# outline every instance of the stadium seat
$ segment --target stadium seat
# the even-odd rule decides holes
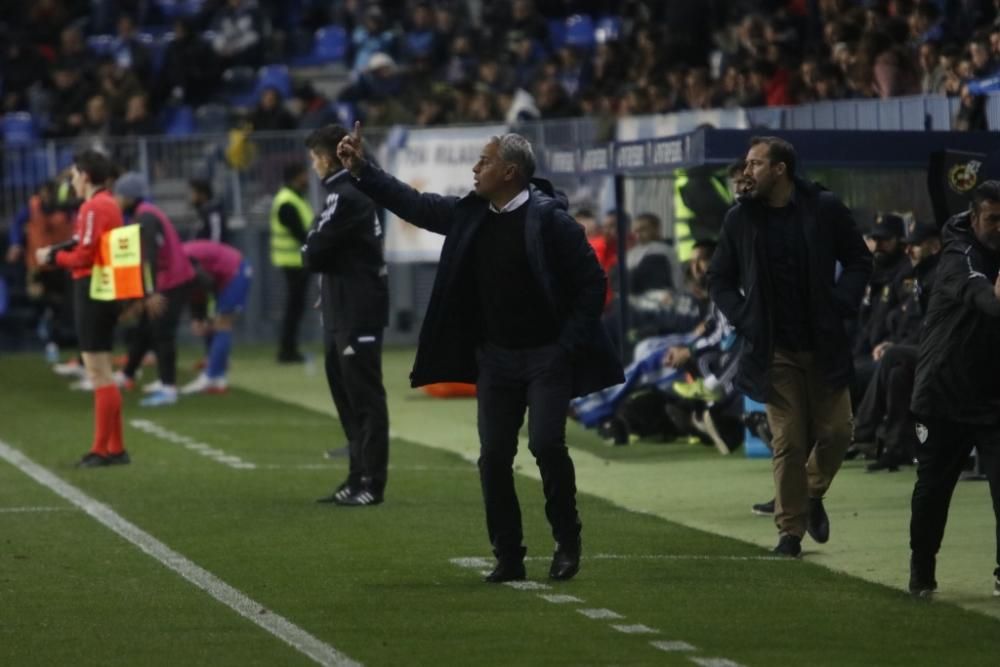
[[[620,39],[622,27],[622,21],[620,17],[614,16],[605,16],[598,20],[594,33],[595,38],[598,43],[612,42]]]
[[[565,45],[587,50],[592,49],[595,44],[595,28],[594,23],[589,15],[571,15],[566,20],[566,28]]]
[[[291,96],[292,88],[292,80],[287,66],[283,65],[269,65],[261,68],[258,73],[257,78],[256,93],[258,97],[265,88],[275,88],[281,95],[285,100]]]
[[[38,140],[38,130],[30,113],[24,112],[13,112],[3,115],[2,126],[3,141],[6,148],[32,144]]]
[[[164,111],[162,125],[164,135],[168,136],[177,137],[186,136],[194,134],[196,130],[195,115],[193,109],[187,105],[168,108]]]
[[[558,19],[547,20],[548,36],[548,45],[551,50],[556,50],[562,47],[566,42],[567,25],[566,21]]]
[[[105,56],[110,55],[114,47],[116,36],[106,34],[104,35],[94,35],[87,38],[87,45],[91,52],[98,56]]]

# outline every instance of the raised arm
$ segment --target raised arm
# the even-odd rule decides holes
[[[371,198],[378,205],[386,208],[405,220],[417,226],[439,234],[448,234],[454,221],[454,211],[459,199],[431,193],[421,193],[368,162],[364,156],[360,122],[356,122],[353,131],[342,139],[337,149],[337,157],[355,179],[357,187]]]

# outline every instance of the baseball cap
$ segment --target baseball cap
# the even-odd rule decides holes
[[[366,69],[368,71],[373,71],[384,67],[395,68],[396,64],[392,57],[385,53],[381,52],[377,52],[371,56],[367,64]]]
[[[136,200],[148,197],[148,182],[143,174],[136,172],[126,172],[119,177],[115,182],[113,191],[115,195],[119,195],[126,198]]]
[[[902,241],[907,244],[918,244],[930,238],[936,237],[940,236],[940,229],[933,223],[922,222],[914,220],[909,223],[906,227],[906,234]]]
[[[872,228],[868,231],[867,236],[876,239],[902,238],[904,235],[904,226],[903,219],[899,216],[891,213],[888,213],[877,216]]]

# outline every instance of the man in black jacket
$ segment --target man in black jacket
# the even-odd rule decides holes
[[[477,382],[480,453],[479,464],[488,533],[498,564],[485,580],[494,583],[526,578],[521,519],[512,470],[520,426],[528,409],[528,445],[539,466],[546,500],[545,509],[557,545],[548,575],[555,580],[570,579],[578,572],[581,546],[573,464],[565,442],[565,423],[569,399],[623,381],[622,369],[600,324],[606,280],[581,226],[567,213],[565,200],[556,198],[549,182],[532,178],[535,164],[530,143],[515,133],[489,139],[473,169],[475,191],[462,198],[420,193],[363,160],[359,126],[341,142],[337,152],[362,191],[414,225],[446,235],[411,377],[413,387],[443,381]]]
[[[969,211],[951,218],[943,229],[944,248],[921,340],[911,409],[917,420],[917,477],[912,498],[910,533],[911,561],[909,588],[914,595],[925,596],[934,593],[936,556],[943,537],[951,496],[972,447],[976,447],[988,478],[997,525],[997,565],[994,595],[1000,595],[1000,353],[997,349],[1000,330],[1000,181],[986,181],[975,189]]]
[[[349,471],[347,479],[329,496],[318,501],[350,506],[369,506],[382,503],[387,479],[389,425],[386,395],[382,379],[381,356],[384,329],[388,321],[388,295],[387,270],[383,256],[383,231],[371,199],[357,189],[355,182],[337,157],[337,145],[347,133],[343,126],[331,125],[314,131],[306,140],[314,171],[322,180],[326,193],[323,209],[318,216],[302,250],[305,269],[319,274],[325,351],[325,368],[331,394],[348,441]]]
[[[792,144],[775,137],[754,137],[747,155],[745,174],[754,181],[750,196],[730,208],[708,273],[711,298],[745,340],[735,387],[765,405],[773,436],[773,465],[776,491],[775,518],[780,537],[774,553],[795,557],[801,553],[801,538],[806,531],[820,544],[829,538],[829,523],[822,500],[840,466],[851,437],[851,407],[848,389],[852,372],[851,347],[843,320],[855,316],[873,266],[871,257],[848,209],[835,195],[794,177],[796,157]]]

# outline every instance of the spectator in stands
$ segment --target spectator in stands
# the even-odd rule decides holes
[[[475,49],[473,36],[467,32],[460,32],[454,36],[450,50],[450,57],[445,67],[445,77],[448,82],[454,85],[465,83],[470,84],[474,82],[478,70],[479,58]]]
[[[648,291],[673,288],[672,270],[669,257],[672,253],[671,246],[662,239],[662,223],[659,217],[652,213],[644,212],[635,217],[633,225],[635,243],[626,253],[626,264],[629,274],[629,294],[639,296]]]
[[[117,67],[121,70],[131,70],[140,81],[151,81],[154,74],[152,56],[149,50],[138,38],[135,18],[127,13],[121,13],[117,22],[117,35],[111,47],[111,55]]]
[[[353,51],[352,71],[356,73],[366,72],[369,68],[369,62],[374,55],[380,53],[390,56],[394,55],[396,51],[395,36],[387,24],[383,10],[377,5],[372,5],[365,11],[361,25],[355,27],[351,35],[351,43]]]
[[[775,520],[780,534],[776,554],[799,557],[804,532],[821,544],[829,539],[829,522],[822,500],[842,462],[851,437],[851,348],[842,320],[855,314],[871,271],[871,258],[847,208],[835,196],[795,177],[796,151],[787,141],[772,137],[755,137],[746,158],[746,175],[754,181],[750,195],[729,210],[708,275],[712,300],[748,343],[743,349],[735,387],[767,406],[768,419],[774,434]],[[843,267],[835,283],[832,278],[837,262]]]
[[[198,225],[191,238],[208,240],[218,243],[223,243],[228,239],[227,219],[224,207],[221,200],[215,198],[210,180],[200,179],[190,179],[189,184],[190,191],[189,200],[196,213]]]
[[[157,99],[161,101],[169,99],[196,106],[208,102],[213,95],[220,76],[219,62],[214,50],[195,30],[191,19],[179,18],[173,24],[174,38],[166,45],[161,73],[158,79],[159,85]]]
[[[936,591],[936,557],[942,541],[954,487],[973,447],[977,450],[990,486],[996,525],[996,565],[993,595],[1000,595],[1000,413],[996,408],[1000,402],[1000,357],[995,350],[1000,331],[1000,182],[985,181],[973,191],[969,212],[952,217],[943,228],[944,249],[920,347],[911,409],[918,419],[917,479],[913,489],[910,528],[910,593],[925,598]]]
[[[110,113],[116,125],[120,123],[125,114],[129,99],[133,96],[144,92],[144,88],[131,70],[122,68],[110,61],[106,61],[98,67],[98,82],[100,94],[105,98]]]
[[[432,12],[430,3],[422,1],[413,6],[407,28],[402,39],[401,55],[404,62],[411,62],[417,59],[425,58],[435,65],[443,65],[443,60],[437,61],[442,52],[442,46],[438,42],[440,37],[434,29]]]
[[[375,53],[369,58],[365,70],[354,75],[354,82],[342,89],[337,100],[344,102],[356,102],[373,99],[385,99],[398,97],[403,91],[404,82],[395,62],[392,57],[385,53]]]
[[[251,114],[249,119],[254,131],[284,131],[296,129],[297,125],[296,119],[285,107],[280,93],[275,87],[266,87],[261,92],[259,102]]]
[[[967,84],[963,84],[960,93],[960,106],[954,120],[954,130],[959,131],[985,131],[989,129],[985,110],[986,96],[973,94]]]
[[[514,86],[522,89],[529,90],[533,87],[543,57],[541,48],[525,33],[518,31],[508,32],[508,48]]]
[[[83,31],[79,24],[74,23],[69,25],[61,31],[59,47],[57,57],[73,63],[84,72],[91,72],[97,64],[95,54],[91,52],[86,43]]]
[[[975,78],[985,78],[991,76],[997,72],[997,62],[993,57],[989,38],[985,35],[975,37],[969,44],[968,47],[969,58],[972,64],[972,76]]]
[[[84,110],[90,96],[87,84],[83,81],[81,72],[72,62],[61,60],[54,63],[52,77],[54,88],[51,92],[47,105],[50,112],[50,119],[46,133],[48,137],[57,138],[75,136],[80,132],[84,124]]]
[[[155,119],[150,115],[148,97],[145,93],[139,92],[131,95],[128,99],[124,118],[118,129],[118,133],[128,136],[150,136],[158,133],[159,127]]]
[[[107,141],[112,135],[112,118],[107,99],[103,94],[97,94],[90,97],[86,103],[84,119],[80,134],[81,138],[90,145],[95,147],[102,146],[107,147]]]
[[[248,0],[225,0],[225,4],[217,12],[213,21],[213,27],[216,33],[212,45],[221,62],[222,69],[238,66],[256,67],[261,63],[264,50],[261,18],[258,12]]]
[[[535,98],[542,120],[575,117],[578,113],[578,107],[561,86],[557,80],[549,78],[538,82],[535,91]]]
[[[929,40],[922,43],[918,48],[918,61],[920,72],[920,86],[922,94],[940,94],[944,93],[945,70],[940,61],[940,42]]]

